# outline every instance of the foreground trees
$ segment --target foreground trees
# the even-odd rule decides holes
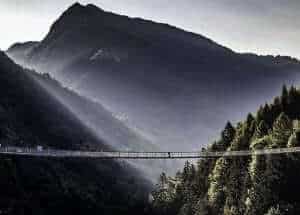
[[[166,186],[164,192],[168,194],[168,201],[160,201],[160,204],[169,209],[163,212],[167,214],[198,215],[202,214],[251,215],[300,214],[300,198],[298,194],[300,190],[300,156],[297,154],[282,154],[280,155],[274,155],[212,159],[202,160],[198,161],[197,165],[192,168],[190,163],[186,164],[180,178],[171,178],[166,177],[168,181],[171,180],[176,181],[176,186],[172,187]],[[274,103],[265,105],[260,108],[255,116],[249,114],[244,122],[240,122],[235,127],[231,123],[227,123],[224,130],[221,134],[220,139],[209,146],[207,150],[215,151],[234,150],[252,150],[270,148],[293,147],[300,145],[300,129],[296,120],[300,118],[300,91],[293,87],[290,88],[284,87],[281,96],[274,99]],[[153,199],[155,203],[159,199]]]

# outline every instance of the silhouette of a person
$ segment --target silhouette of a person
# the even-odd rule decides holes
[[[168,157],[171,158],[171,154],[172,153],[168,152]]]

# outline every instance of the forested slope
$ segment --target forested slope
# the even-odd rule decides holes
[[[261,156],[224,158],[214,159],[201,159],[195,164],[187,162],[183,170],[179,172],[174,178],[168,177],[164,174],[161,175],[160,182],[154,195],[155,199],[153,203],[158,212],[164,214],[197,215],[212,214],[241,215],[247,214],[250,215],[300,214],[300,198],[299,194],[300,186],[300,154],[284,154],[282,155],[271,155]],[[209,146],[206,150],[212,151],[237,150],[251,150],[269,148],[291,147],[300,146],[300,131],[295,120],[300,119],[300,91],[293,87],[289,89],[284,87],[281,96],[274,99],[273,103],[264,105],[260,107],[255,116],[249,114],[246,120],[234,126],[230,123],[227,124],[221,135],[220,139]]]
[[[26,158],[7,156],[0,156],[0,208],[1,214],[91,214],[99,213],[104,214],[139,214],[143,213],[146,199],[150,184],[140,176],[139,172],[125,163],[110,161],[82,159],[77,160],[67,159]],[[35,147],[39,145],[46,147],[65,149],[110,149],[102,140],[97,137],[78,120],[69,109],[63,105],[36,82],[32,76],[33,72],[23,69],[12,62],[4,53],[0,52],[0,142],[2,146],[12,145]]]

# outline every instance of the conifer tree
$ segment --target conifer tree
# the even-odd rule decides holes
[[[248,158],[244,158],[240,157],[242,158],[234,158],[231,162],[228,170],[229,172],[228,178],[226,186],[227,186],[226,192],[226,200],[224,210],[224,214],[233,215],[243,215],[245,212],[245,207],[244,202],[246,201],[247,185],[249,179],[247,170],[248,162]]]
[[[282,147],[286,146],[289,138],[292,133],[292,122],[286,114],[282,112],[275,121],[273,125],[272,138],[274,148],[275,147]]]
[[[258,123],[263,120],[265,121],[265,122],[270,128],[273,123],[274,119],[273,114],[271,108],[272,107],[268,104],[263,105],[265,106],[260,106],[260,107],[257,112],[256,116],[256,120]],[[279,100],[278,102],[280,102]]]
[[[230,165],[227,159],[223,158],[219,158],[221,159],[218,159],[212,172],[212,173],[209,178],[210,182],[210,186],[208,192],[208,199],[209,203],[213,209],[213,210],[216,214],[220,213],[223,209],[225,203],[226,195],[225,191],[226,189],[226,182],[228,178],[228,169]]]
[[[194,211],[194,215],[210,215],[211,213],[210,214],[210,209],[207,199],[203,198],[205,199],[199,199],[196,205],[195,206]]]
[[[213,170],[215,162],[211,159],[202,159],[197,162],[196,185],[197,187],[196,191],[198,197],[203,198],[206,194],[209,187],[209,175],[212,170]]]
[[[159,177],[159,185],[157,185],[161,188],[159,189],[165,189],[167,184],[167,177],[165,173],[166,172],[162,172]]]
[[[271,121],[272,125],[276,119],[280,114],[280,113],[284,111],[282,107],[281,98],[279,97],[275,97],[273,104],[270,107],[270,118],[272,119]],[[271,123],[270,126],[272,126]]]
[[[264,212],[266,209],[271,192],[270,188],[266,186],[266,182],[267,178],[266,179],[264,175],[266,168],[266,162],[264,157],[262,156],[252,156],[252,160],[249,167],[250,178],[251,180],[251,186],[248,191],[248,195],[246,201],[246,210],[245,214],[250,215],[260,214],[264,214]]]
[[[228,147],[229,147],[230,144],[233,139],[234,139],[235,135],[235,129],[230,122],[227,122],[227,123],[224,129],[221,134],[221,140],[223,144],[222,146],[222,150],[224,150]]]
[[[283,215],[285,214],[280,211],[279,206],[275,206],[277,207],[271,207],[266,214],[267,215]]]
[[[281,98],[281,104],[284,111],[287,106],[289,101],[289,93],[287,88],[285,84],[282,89]]]
[[[269,130],[267,123],[264,120],[260,121],[260,122],[256,128],[252,138],[253,140],[261,138],[268,134],[268,130]]]
[[[289,104],[286,111],[290,118],[291,117],[293,119],[298,118],[300,115],[300,101],[299,103],[300,97],[300,92],[293,86],[290,87],[288,94],[289,94],[288,101]]]
[[[183,169],[182,175],[182,179],[184,183],[188,182],[190,173],[191,165],[192,164],[188,161],[186,161]]]

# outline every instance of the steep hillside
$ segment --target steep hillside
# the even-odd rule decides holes
[[[0,184],[0,210],[2,214],[92,214],[99,213],[103,214],[138,213],[143,213],[150,185],[139,172],[127,164],[113,161],[102,161],[83,159],[79,160],[67,159],[26,158],[7,156],[2,156],[0,162],[0,171],[1,175]],[[62,149],[100,149],[113,150],[80,121],[73,113],[56,98],[55,98],[39,84],[31,71],[25,70],[13,63],[4,53],[0,52],[0,143],[2,147],[11,145],[36,147],[38,145]],[[76,96],[69,92],[73,96],[74,101]]]
[[[45,38],[28,52],[20,54],[20,46],[13,46],[6,52],[16,61],[24,65],[32,67],[42,73],[47,72],[64,84],[82,94],[98,101],[129,125],[152,141],[158,143],[166,149],[172,146],[179,150],[193,148],[200,142],[204,144],[212,139],[227,119],[239,120],[247,113],[255,110],[256,106],[276,95],[283,83],[288,84],[298,82],[299,61],[283,57],[259,56],[247,54],[238,54],[202,36],[167,25],[135,18],[131,18],[107,12],[92,5],[84,6],[76,3],[63,13],[53,25]]]
[[[117,150],[153,150],[158,149],[153,144],[144,137],[128,127],[120,120],[110,112],[101,105],[77,94],[72,91],[63,87],[59,82],[55,80],[48,74],[41,75],[34,72],[29,72],[30,76],[45,90],[52,96],[69,109],[81,122],[83,124],[89,128],[100,138],[111,147]],[[85,141],[83,138],[81,141]]]
[[[153,204],[159,213],[163,214],[198,215],[208,214],[245,215],[243,214],[251,215],[300,214],[300,199],[298,194],[300,185],[300,156],[298,152],[294,154],[268,155],[247,157],[239,157],[212,159],[203,159],[198,161],[196,165],[187,162],[183,170],[179,172],[174,178],[169,178],[164,174],[161,175],[160,182],[154,195],[155,200]],[[249,114],[246,120],[234,126],[230,123],[227,124],[219,140],[210,145],[206,150],[213,151],[249,150],[275,148],[294,147],[300,147],[300,129],[299,125],[300,113],[300,91],[292,86],[289,90],[284,86],[281,96],[275,98],[273,103],[264,105],[260,107],[255,116]]]

